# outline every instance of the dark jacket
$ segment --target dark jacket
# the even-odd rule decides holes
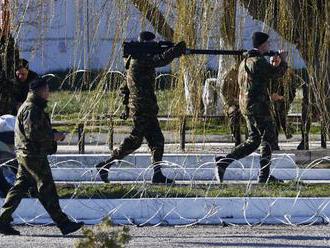
[[[15,128],[15,147],[18,155],[35,156],[41,157],[49,155],[55,153],[57,149],[57,144],[54,140],[54,135],[48,114],[44,110],[47,106],[47,101],[32,93],[29,93],[27,100],[23,104],[18,111],[17,120]]]
[[[14,92],[15,90],[15,95],[14,95],[16,102],[21,103],[23,103],[27,98],[27,96],[29,92],[29,84],[35,79],[39,77],[39,75],[35,72],[31,70],[29,70],[28,76],[26,81],[24,82],[19,81],[16,77],[16,79],[14,87],[15,87]]]
[[[158,106],[156,96],[154,91],[155,77],[155,68],[164,66],[172,62],[173,60],[181,55],[180,48],[174,47],[169,49],[161,54],[145,56],[144,58],[134,59],[130,57],[126,60],[127,78],[127,82],[121,86],[121,91],[124,97],[123,103],[128,104],[133,115],[140,115],[144,114],[151,115],[157,115],[159,109]]]

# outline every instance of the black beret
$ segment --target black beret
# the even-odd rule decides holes
[[[39,78],[34,79],[29,85],[30,89],[30,90],[34,91],[44,87],[49,84],[48,83],[45,79],[39,77]]]
[[[262,44],[268,40],[269,36],[268,34],[261,32],[254,32],[252,36],[253,47],[256,48],[257,48]]]
[[[150,41],[155,39],[155,34],[151,32],[147,31],[144,31],[140,33],[139,38],[140,41]]]
[[[18,69],[23,68],[29,69],[29,62],[27,60],[23,59],[19,59],[17,65],[17,67]]]

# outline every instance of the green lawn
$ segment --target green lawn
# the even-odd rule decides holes
[[[285,184],[279,185],[265,185],[253,184],[248,190],[247,185],[224,185],[220,186],[214,185],[200,185],[196,186],[178,185],[169,187],[149,184],[142,185],[140,184],[112,184],[90,185],[80,185],[78,188],[73,185],[57,185],[60,198],[70,198],[74,195],[74,198],[91,198],[104,199],[127,198],[158,198],[165,197],[169,198],[184,197],[268,197],[296,197],[299,192],[299,197],[330,197],[330,184],[321,184],[299,185],[293,182]]]
[[[121,98],[117,92],[112,91],[108,92],[99,90],[94,90],[92,91],[58,91],[52,92],[48,108],[53,120],[71,121],[76,122],[89,120],[98,118],[100,116],[114,113],[119,108],[117,114],[121,114]],[[192,130],[197,135],[222,134],[229,134],[230,130],[227,123],[224,123],[217,120],[187,120],[186,130]],[[160,109],[159,115],[177,115],[178,108],[183,107],[182,103],[178,102],[180,98],[177,91],[173,90],[158,90],[157,93],[158,104]],[[180,126],[180,121],[178,120],[166,121],[168,122],[161,121],[160,125],[163,130],[179,130]],[[123,121],[115,120],[114,126],[131,126],[131,120]],[[294,133],[300,134],[299,123],[291,123],[291,126]],[[293,108],[297,112],[299,109],[301,99],[299,97],[295,100]],[[107,129],[100,129],[97,127],[92,127],[86,130],[89,131],[106,132]],[[311,133],[320,133],[320,127],[312,125]],[[109,126],[106,121],[102,123],[102,125]],[[242,124],[242,133],[244,133],[244,127]],[[67,130],[67,128],[58,128],[62,130]],[[76,131],[72,127],[70,131]]]

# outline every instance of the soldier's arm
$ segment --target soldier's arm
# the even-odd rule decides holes
[[[122,97],[122,104],[124,105],[128,105],[129,101],[129,96],[130,92],[126,82],[125,80],[121,85],[119,89],[120,90],[120,94]]]
[[[186,47],[185,42],[180,42],[180,43],[160,54],[158,54],[145,58],[142,63],[144,63],[148,66],[158,67],[162,67],[167,65],[173,61],[174,59],[179,57],[185,53],[186,49]]]
[[[45,126],[45,121],[48,121],[42,119],[43,114],[42,114],[40,110],[36,108],[31,108],[33,109],[28,110],[24,113],[23,120],[24,131],[26,136],[31,142],[39,145],[44,150],[49,151],[49,153],[53,153],[55,148],[56,151],[56,142],[54,142],[54,135],[52,130],[49,125],[49,127]]]
[[[122,104],[124,105],[124,109],[122,113],[120,114],[120,118],[124,120],[126,120],[129,116],[129,106],[128,108],[129,100],[129,96],[130,92],[126,81],[124,81],[120,87],[120,93],[122,97]]]

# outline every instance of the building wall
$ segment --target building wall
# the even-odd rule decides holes
[[[88,69],[124,70],[122,56],[121,45],[124,40],[136,39],[141,30],[154,30],[150,23],[142,18],[139,12],[125,0],[119,5],[120,1],[98,0],[63,0],[33,1],[15,0],[13,6],[15,28],[14,33],[23,57],[30,61],[31,68],[40,73],[44,73],[61,70],[76,69]],[[244,8],[239,7],[237,13],[237,32],[242,34],[242,39],[237,41],[236,48],[251,49],[250,37],[253,31],[269,29],[263,23],[252,20]],[[284,41],[276,32],[269,30],[274,50],[284,46],[291,54],[291,63],[293,67],[300,68],[304,65],[299,53],[292,45]],[[160,6],[163,13],[169,18],[169,22],[173,24],[175,20],[175,13],[170,12],[169,6],[164,5]],[[209,56],[208,66],[213,70],[218,70],[218,56]],[[209,48],[216,48],[218,34],[213,34],[210,40]],[[170,70],[168,66],[161,70]]]

